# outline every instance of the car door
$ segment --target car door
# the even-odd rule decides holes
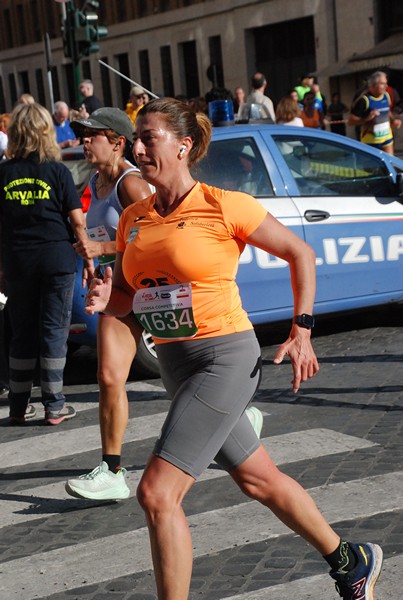
[[[302,220],[305,239],[315,250],[317,257],[317,289],[315,307],[316,312],[326,312],[351,309],[396,300],[403,296],[403,207],[397,196],[396,188],[388,161],[382,158],[382,153],[369,150],[364,145],[351,142],[330,134],[294,131],[289,133],[276,133],[271,136],[277,149],[272,152],[281,171],[287,169],[293,181],[288,187]]]
[[[253,126],[238,126],[216,129],[207,155],[192,174],[201,181],[223,189],[243,191],[256,197],[266,209],[299,236],[304,237],[301,215],[286,190],[286,185],[269,149],[263,141],[260,128]],[[289,318],[293,313],[293,299],[289,274],[288,263],[256,248],[247,245],[241,257],[237,277],[243,304],[253,322],[258,323]]]

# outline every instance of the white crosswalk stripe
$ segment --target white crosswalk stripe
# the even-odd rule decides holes
[[[143,526],[133,530],[128,520],[126,531],[94,539],[87,537],[75,543],[68,542],[62,547],[31,553],[15,559],[8,560],[0,566],[0,598],[7,600],[28,600],[49,598],[49,594],[61,593],[110,581],[112,573],[118,573],[120,577],[142,573],[152,568],[147,528]],[[240,501],[239,503],[189,515],[195,556],[200,558],[226,551],[248,544],[271,540],[290,535],[290,531],[264,507],[253,501]],[[313,487],[309,491],[330,523],[336,523],[346,519],[364,519],[380,514],[403,510],[403,472],[394,472]],[[30,429],[26,428],[21,439],[0,443],[4,472],[30,465],[38,472],[49,460],[56,461],[67,456],[73,456],[100,449],[98,418],[94,417],[94,425],[69,429],[53,428],[41,435],[30,435]],[[7,527],[23,527],[38,520],[55,518],[63,513],[74,518],[75,512],[90,508],[93,503],[68,497],[64,489],[64,480],[55,482],[0,494],[0,530],[4,532]],[[275,436],[262,440],[276,463],[282,465],[370,449],[378,447],[373,442],[327,429],[314,428]],[[222,600],[285,600],[291,598],[320,600],[337,598],[337,594],[332,594],[333,584],[326,575],[318,575],[233,596],[223,595]],[[166,411],[130,419],[125,438],[126,443],[135,443],[149,440],[150,448],[162,425]],[[396,580],[403,567],[402,556],[387,559],[383,576],[385,582],[379,584],[377,599],[399,598]],[[208,480],[217,480],[228,475],[214,465],[202,475],[196,486]],[[128,482],[133,496],[142,472],[141,467],[128,472]],[[159,393],[160,387],[142,385],[133,387],[133,391]],[[77,403],[82,411],[95,408],[97,400]],[[96,395],[96,386],[88,392]],[[357,498],[364,498],[364,502],[357,502]],[[134,498],[127,502],[136,502]],[[102,547],[108,550],[100,552]]]
[[[291,433],[262,440],[275,462],[279,465],[357,449],[373,446],[370,442],[323,429],[313,429],[296,433]],[[66,494],[62,483],[55,483],[17,492],[14,496],[20,497],[22,500],[0,500],[0,517],[1,527],[12,524],[49,516],[58,513],[65,502]],[[140,431],[144,438],[155,437],[166,413],[160,413],[151,417],[141,417],[131,420],[126,435],[126,440],[134,441],[139,439]],[[99,426],[90,426],[83,429],[61,432],[63,444],[82,452],[86,448],[88,440],[92,440],[95,435],[94,427],[97,431],[98,438],[96,446],[91,445],[91,449],[99,447]],[[226,472],[213,466],[202,474],[199,481],[203,481],[226,476]],[[128,472],[127,481],[133,495],[142,474],[142,470]],[[53,447],[52,441],[46,436],[40,436],[39,442],[40,454],[43,461],[49,448]],[[39,515],[35,514],[35,503],[42,504],[44,499],[47,499],[46,505],[48,512],[44,513],[42,508]],[[6,459],[20,442],[13,442],[13,449],[6,443]],[[70,498],[70,508],[83,505],[83,501]],[[52,456],[56,458],[62,455],[60,451]],[[80,444],[79,440],[87,442],[85,447]],[[32,444],[31,440],[22,440],[22,445],[26,442]],[[38,456],[31,453],[30,461]],[[60,437],[56,432],[51,435],[57,435],[60,444]]]

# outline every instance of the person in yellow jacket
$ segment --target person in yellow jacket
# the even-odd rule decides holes
[[[144,105],[145,101],[145,94],[143,89],[139,86],[136,85],[131,88],[129,97],[129,101],[126,106],[125,111],[134,125],[136,120],[137,114],[140,109]]]

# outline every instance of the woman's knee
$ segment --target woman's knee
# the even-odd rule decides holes
[[[147,514],[152,515],[158,513],[169,513],[173,511],[176,505],[171,495],[161,486],[160,486],[158,481],[154,481],[154,482],[143,476],[137,488],[136,494],[139,503],[142,508]]]
[[[128,375],[127,369],[122,370],[118,367],[114,368],[111,364],[106,364],[99,362],[98,366],[97,375],[97,379],[100,386],[104,388],[109,388],[114,387],[119,388],[126,383]]]

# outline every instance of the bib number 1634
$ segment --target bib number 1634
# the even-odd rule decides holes
[[[143,327],[155,337],[163,339],[176,339],[193,337],[197,332],[197,327],[194,321],[192,302],[191,284],[185,283],[166,286],[149,288],[138,290],[135,295],[133,303],[133,312]]]

